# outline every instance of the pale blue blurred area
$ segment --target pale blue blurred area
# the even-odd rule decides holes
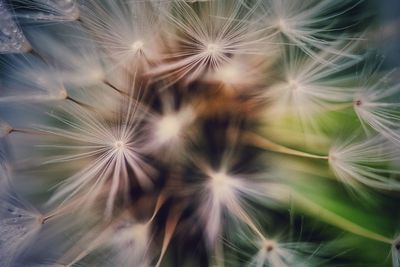
[[[378,19],[380,26],[380,37],[378,43],[382,49],[382,52],[386,58],[387,67],[400,67],[400,0],[375,0],[379,9]]]

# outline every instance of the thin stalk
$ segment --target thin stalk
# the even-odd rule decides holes
[[[13,128],[7,133],[9,134],[14,133],[31,134],[43,134],[40,132],[35,130],[29,129],[17,128]]]
[[[302,157],[309,158],[327,160],[329,159],[329,156],[321,155],[317,155],[292,149],[276,143],[264,137],[258,135],[254,133],[246,132],[243,137],[246,142],[255,146],[269,150],[275,152],[285,154]]]
[[[291,195],[294,200],[294,204],[302,208],[306,212],[328,223],[346,231],[366,238],[392,245],[393,240],[363,227],[323,207],[322,207],[309,199],[294,192],[293,191]]]
[[[107,80],[106,79],[102,81],[103,83],[111,88],[117,92],[123,95],[129,96],[129,94],[120,89]]]
[[[69,96],[65,96],[67,97],[65,99],[70,101],[80,106],[91,109],[93,108],[89,105],[79,101]]]
[[[266,238],[266,237],[258,228],[251,219],[251,218],[241,207],[239,210],[234,213],[238,213],[237,216],[249,227],[251,228],[254,233],[258,235],[261,240],[265,240]]]

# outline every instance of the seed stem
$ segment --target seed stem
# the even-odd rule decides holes
[[[87,108],[93,108],[87,104],[86,104],[75,99],[69,96],[68,95],[65,99],[70,101],[74,103],[79,105],[80,106]]]
[[[127,93],[117,87],[107,80],[103,80],[103,83],[111,88],[117,92],[123,95],[130,96]]]
[[[393,240],[374,232],[359,225],[321,206],[309,199],[297,193],[293,192],[292,191],[291,195],[294,201],[294,204],[299,206],[301,208],[306,212],[330,224],[347,231],[360,236],[377,241],[392,245]]]
[[[279,153],[285,154],[302,157],[308,158],[319,159],[328,160],[330,156],[317,155],[300,151],[286,147],[282,145],[275,143],[272,141],[266,138],[261,136],[254,133],[246,132],[243,136],[244,140],[248,143],[261,148],[267,149],[267,150]]]

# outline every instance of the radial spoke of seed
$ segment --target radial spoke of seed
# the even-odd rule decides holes
[[[286,147],[282,145],[275,143],[272,141],[266,138],[261,136],[254,133],[247,132],[243,134],[243,136],[244,140],[249,144],[275,152],[285,154],[302,157],[309,158],[327,160],[329,159],[329,156],[317,155],[300,151]]]
[[[265,239],[265,235],[263,235],[251,218],[242,208],[239,208],[237,212],[238,213],[237,215],[239,218],[241,220],[256,234],[262,239],[264,240]]]

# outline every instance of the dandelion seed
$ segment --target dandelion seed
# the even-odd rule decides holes
[[[178,1],[173,4],[172,9],[178,14],[179,19],[174,16],[168,15],[170,23],[176,28],[178,32],[170,32],[169,35],[178,42],[173,46],[181,49],[167,54],[166,58],[172,62],[165,62],[153,70],[148,73],[159,77],[160,78],[175,76],[175,80],[183,79],[189,82],[203,75],[209,70],[218,70],[224,64],[230,62],[233,55],[250,54],[263,54],[258,48],[258,44],[263,38],[258,31],[250,31],[251,24],[250,22],[253,11],[245,11],[243,6],[237,1],[212,1],[199,3],[198,11],[189,4],[182,1]],[[243,12],[246,14],[239,17]]]
[[[289,0],[273,0],[271,1],[262,1],[259,9],[265,17],[264,22],[267,28],[272,31],[272,34],[277,37],[276,42],[286,44],[294,45],[319,63],[330,64],[330,62],[319,56],[317,51],[323,51],[343,57],[352,56],[342,52],[334,47],[329,47],[332,41],[340,40],[346,40],[346,37],[339,37],[335,29],[336,18],[343,14],[352,10],[363,1],[356,1],[347,7],[345,2],[340,2],[328,0],[318,1],[311,0],[307,1],[299,1],[293,2]]]
[[[259,240],[256,244],[259,249],[256,255],[252,259],[248,266],[251,267],[261,267],[265,266],[276,267],[303,266],[312,266],[311,260],[311,256],[306,254],[305,251],[311,248],[309,244],[297,242],[289,243],[282,242],[272,239]]]
[[[97,1],[87,1],[82,8],[81,17],[84,26],[95,38],[99,47],[105,51],[107,56],[116,64],[116,67],[148,66],[153,61],[157,61],[159,56],[159,47],[161,43],[160,34],[162,14],[156,2],[146,1],[106,1],[101,3]]]
[[[50,35],[34,29],[30,29],[27,33],[35,50],[48,61],[55,70],[65,86],[77,86],[86,87],[101,84],[105,78],[105,72],[103,69],[103,63],[100,57],[94,42],[88,39],[84,29],[75,25],[65,29],[63,34],[70,34],[73,36],[69,43],[64,42],[58,35]],[[47,74],[47,79],[51,78],[54,73],[52,74]]]
[[[296,48],[290,48],[285,56],[283,64],[284,81],[267,91],[265,96],[274,102],[271,108],[273,112],[283,115],[282,113],[289,112],[296,115],[305,126],[310,124],[313,129],[318,129],[319,125],[315,120],[315,116],[325,112],[340,109],[351,103],[354,92],[354,89],[348,87],[346,83],[354,78],[350,76],[346,77],[336,75],[353,66],[362,59],[355,55],[351,58],[340,55],[331,54],[328,50],[324,50],[318,54],[318,57],[323,59],[333,65],[325,65],[306,56]],[[343,46],[341,41],[340,43],[333,45],[335,50],[340,51],[346,54],[352,54],[355,49],[355,44],[347,44]]]
[[[53,116],[65,125],[70,127],[70,129],[65,129],[53,127],[42,127],[41,130],[46,133],[75,142],[79,145],[68,145],[63,147],[72,149],[75,153],[68,155],[58,157],[48,161],[45,163],[58,163],[77,160],[90,159],[90,162],[82,169],[67,179],[60,185],[58,190],[51,200],[52,201],[60,199],[70,199],[79,192],[85,191],[86,197],[86,204],[90,205],[95,200],[99,197],[104,187],[110,186],[105,212],[107,217],[111,216],[115,200],[121,191],[126,199],[128,193],[126,190],[133,181],[129,174],[130,170],[134,173],[138,183],[144,188],[151,188],[152,182],[148,176],[152,169],[148,164],[140,153],[143,145],[138,127],[143,120],[144,113],[137,113],[138,109],[144,110],[131,100],[127,105],[126,110],[116,114],[114,125],[111,125],[94,114],[76,106],[72,107],[65,111],[74,118],[74,121],[54,115]],[[80,152],[81,148],[85,151]]]
[[[244,183],[240,178],[234,177],[222,170],[215,172],[213,171],[209,173],[209,179],[205,185],[204,191],[202,196],[203,200],[200,209],[200,214],[202,219],[205,220],[205,229],[207,239],[212,245],[216,241],[221,233],[221,226],[223,223],[223,211],[226,209],[235,216],[244,217],[245,212],[243,210],[241,202],[241,195],[247,189]]]
[[[248,178],[246,180],[246,175],[240,174],[233,174],[228,171],[231,168],[227,167],[233,162],[227,152],[226,158],[224,158],[220,167],[215,170],[198,158],[196,161],[203,173],[207,175],[206,180],[202,186],[201,191],[201,202],[199,205],[200,218],[204,221],[206,237],[210,244],[214,244],[221,233],[221,227],[223,224],[223,213],[227,212],[251,228],[253,232],[261,236],[260,231],[244,208],[246,203],[245,199],[248,198],[256,200],[260,199],[264,202],[274,197],[268,194],[268,190],[264,190],[266,184],[256,182]],[[270,188],[275,188],[272,183]]]
[[[381,225],[361,226],[354,221],[366,218],[356,203],[340,198],[340,184],[323,179],[316,183],[302,183],[305,171],[312,176],[307,181],[334,175],[347,187],[362,195],[364,185],[384,192],[400,189],[398,178],[400,115],[398,108],[399,87],[386,76],[362,72],[360,85],[355,83],[358,64],[366,59],[363,32],[370,21],[362,0],[88,0],[0,0],[0,111],[8,122],[0,121],[0,194],[0,235],[0,266],[7,266],[156,266],[218,266],[281,267],[322,265],[314,258],[318,251],[309,243],[294,241],[264,233],[265,226],[290,224],[290,233],[312,230],[316,219],[363,238],[362,242],[369,240],[391,246],[393,265],[399,265],[398,238],[393,239],[369,229],[389,225],[392,218],[380,218]],[[364,139],[358,141],[355,136],[332,145],[329,153],[320,152],[332,136],[333,127],[341,124],[346,112],[357,115],[366,133]],[[11,169],[18,183],[37,204],[54,206],[49,212],[42,213],[13,194]],[[344,206],[351,215],[341,216],[328,208]],[[314,245],[327,237],[323,234],[310,237]],[[377,252],[362,258],[363,263],[381,254]],[[345,254],[349,265],[358,263],[357,252],[353,260]],[[31,129],[25,124],[39,120],[41,125]],[[233,251],[238,242],[245,241],[242,251]],[[44,120],[40,113],[44,108],[48,115]],[[246,231],[243,241],[237,231]],[[274,136],[276,143],[264,136]],[[301,179],[287,179],[284,175]]]
[[[3,87],[0,93],[0,103],[9,104],[17,102],[31,102],[36,103],[66,99],[68,95],[59,75],[54,69],[38,59],[27,56],[23,58],[11,56],[4,66]]]
[[[398,108],[399,103],[397,99],[397,95],[400,91],[400,85],[390,85],[385,82],[385,78],[381,78],[374,82],[373,80],[376,79],[376,75],[371,76],[366,78],[366,82],[363,82],[364,86],[355,93],[353,103],[354,109],[358,117],[363,124],[364,129],[367,133],[372,131],[367,126],[393,142],[398,144],[400,141],[400,129],[399,125],[400,119],[400,112]]]
[[[362,184],[373,188],[387,190],[400,190],[400,183],[394,179],[390,179],[389,175],[398,173],[398,170],[391,170],[385,165],[398,158],[398,151],[389,144],[380,136],[378,136],[359,142],[353,142],[353,138],[341,144],[335,145],[331,148],[329,155],[329,163],[336,176],[345,184],[357,189],[358,185]]]

